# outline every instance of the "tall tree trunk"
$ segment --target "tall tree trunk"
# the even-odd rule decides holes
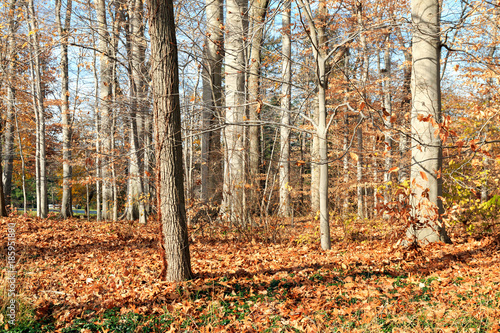
[[[246,25],[247,0],[227,0],[227,15],[225,52],[226,70],[226,110],[224,184],[222,213],[227,215],[228,219],[234,223],[245,226],[246,220],[244,186],[246,182],[244,162],[244,128],[242,124],[245,113],[245,66],[244,41]]]
[[[366,32],[364,31],[363,10],[363,3],[357,1],[356,6],[357,21],[360,32],[359,36],[362,55],[361,91],[363,102],[366,103],[367,97],[367,86],[369,66],[369,61],[366,37]],[[365,192],[363,183],[363,133],[361,123],[357,129],[358,158],[357,163],[357,190],[358,212],[358,218],[362,219],[366,217],[364,212],[365,210]],[[359,120],[360,124],[363,120],[363,116],[360,115]]]
[[[101,126],[99,108],[99,82],[97,70],[97,63],[96,59],[97,53],[94,49],[92,62],[93,62],[94,89],[95,99],[94,105],[95,121],[96,134],[95,143],[95,167],[96,189],[96,221],[102,221],[101,198],[102,191],[101,154],[101,136],[100,132]],[[95,42],[95,38],[93,38],[94,44]]]
[[[67,0],[65,16],[63,27],[61,15],[61,0],[56,0],[56,18],[60,40],[61,54],[60,68],[61,72],[61,106],[62,128],[63,162],[63,177],[62,200],[60,215],[64,219],[68,218],[73,215],[72,208],[72,187],[71,182],[72,178],[71,155],[71,150],[72,122],[69,107],[69,94],[68,59],[68,41],[72,10],[72,0]]]
[[[409,229],[407,235],[425,243],[440,241],[449,241],[444,225],[440,223],[440,214],[444,211],[440,197],[442,193],[442,180],[440,176],[442,164],[442,145],[440,137],[434,135],[435,129],[432,123],[441,123],[440,60],[440,9],[438,0],[412,0],[412,11],[413,43],[412,48],[413,62],[412,85],[412,109],[411,116],[412,138],[411,189],[413,194],[411,202],[412,206],[412,216],[419,222]]]
[[[129,128],[130,132],[129,137],[131,149],[129,168],[129,179],[126,212],[126,219],[133,220],[139,219],[139,223],[146,223],[146,217],[143,180],[142,178],[143,172],[143,155],[139,138],[143,138],[143,120],[147,109],[143,106],[146,102],[144,78],[144,33],[142,26],[144,8],[142,0],[133,0],[129,8],[129,26],[128,37],[130,45],[129,47],[130,85],[130,113]]]
[[[392,132],[393,123],[391,87],[391,66],[390,41],[390,35],[387,34],[384,49],[384,66],[383,75],[384,79],[383,84],[383,103],[386,113],[384,118],[384,127],[385,147],[384,151],[385,155],[384,166],[384,182],[387,188],[384,192],[384,204],[387,204],[391,200],[390,195],[390,187],[389,183],[391,180],[391,175],[390,170],[392,167],[393,160],[392,158],[394,142],[392,138],[393,133]]]
[[[260,126],[256,125],[260,118],[261,105],[260,86],[261,62],[261,54],[265,21],[269,0],[250,0],[249,19],[250,28],[249,29],[250,48],[248,82],[248,100],[249,104],[248,115],[251,125],[248,129],[248,169],[249,179],[252,183],[250,201],[256,202],[259,200],[253,200],[251,197],[257,194],[260,186],[260,182],[257,176],[260,172]]]
[[[37,173],[36,177],[37,189],[37,217],[46,218],[48,213],[47,190],[46,167],[46,154],[45,131],[44,98],[42,86],[40,56],[40,50],[38,36],[38,20],[35,13],[33,0],[29,0],[27,5],[29,21],[28,26],[31,33],[32,55],[31,67],[32,79],[32,86],[33,102],[35,110],[37,127],[36,132],[36,167]]]
[[[327,65],[328,55],[328,41],[325,26],[326,19],[328,14],[325,1],[320,1],[318,12],[318,24],[314,21],[310,3],[303,0],[299,0],[300,9],[302,10],[308,25],[314,58],[316,67],[317,85],[317,99],[318,103],[316,132],[318,140],[319,160],[319,190],[320,231],[321,247],[326,250],[331,248],[331,241],[329,221],[328,187],[328,148],[327,135],[328,129],[326,121],[326,92],[328,85],[328,76],[329,70]]]
[[[290,176],[289,172],[290,166],[289,160],[290,156],[290,127],[289,129],[290,121],[291,97],[291,29],[290,25],[291,21],[291,1],[286,1],[283,9],[282,18],[282,76],[283,82],[282,87],[281,106],[281,110],[280,147],[281,156],[280,157],[280,164],[279,168],[280,172],[280,201],[279,205],[280,209],[280,216],[289,217],[291,213],[290,204],[290,193],[289,188]]]
[[[17,0],[12,0],[9,4],[7,42],[7,48],[6,52],[7,56],[6,75],[7,80],[6,107],[6,117],[4,138],[3,153],[4,170],[3,177],[3,190],[5,197],[5,204],[9,204],[12,205],[11,200],[12,177],[13,165],[14,122],[15,104],[15,92],[13,71],[14,73],[15,62],[13,61],[16,50],[15,43],[15,36],[18,26],[15,11],[17,4]]]
[[[205,40],[203,69],[202,73],[203,95],[203,111],[202,118],[204,131],[201,138],[201,178],[202,184],[201,196],[203,201],[220,204],[221,198],[219,171],[221,167],[220,129],[217,128],[221,120],[222,76],[223,44],[224,40],[223,31],[220,26],[223,24],[223,0],[206,0],[207,36]]]
[[[319,186],[320,182],[319,145],[319,139],[317,133],[313,133],[312,136],[312,144],[310,145],[311,149],[310,153],[311,157],[311,179],[310,183],[311,205],[311,212],[315,217],[320,210]],[[316,124],[318,121],[318,93],[316,92],[312,102],[311,113],[311,117]]]
[[[112,153],[111,122],[112,115],[111,109],[112,87],[112,60],[110,56],[109,36],[106,15],[106,7],[105,0],[96,0],[96,9],[98,28],[98,33],[99,39],[98,48],[100,59],[100,79],[99,94],[100,106],[98,111],[100,118],[100,130],[102,141],[100,160],[101,164],[102,192],[102,219],[107,220],[112,218],[111,202],[112,196],[111,171],[110,164],[113,160],[109,157]]]
[[[180,115],[180,107],[178,91],[179,86],[177,48],[175,33],[174,16],[172,0],[148,0],[149,18],[149,30],[151,37],[151,53],[155,133],[155,145],[157,168],[157,193],[158,215],[161,222],[165,258],[168,265],[166,272],[166,280],[171,281],[185,280],[192,277],[186,217],[184,195],[182,156],[182,145]]]

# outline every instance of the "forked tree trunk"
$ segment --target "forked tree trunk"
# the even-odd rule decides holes
[[[177,49],[174,20],[174,14],[172,0],[149,0],[149,30],[151,37],[151,67],[154,113],[155,139],[155,147],[157,167],[157,203],[158,215],[161,223],[163,248],[167,266],[166,281],[179,281],[188,279],[192,277],[184,197],[180,109]]]
[[[319,175],[319,191],[320,233],[321,247],[325,250],[331,248],[331,241],[329,221],[328,188],[328,150],[327,133],[328,129],[326,121],[326,92],[328,85],[328,70],[327,66],[328,54],[328,42],[325,25],[327,15],[326,2],[320,0],[318,12],[318,23],[313,18],[313,13],[309,1],[299,0],[299,5],[309,29],[311,44],[316,67],[317,87],[317,102],[318,100],[316,134],[318,139]]]
[[[412,215],[418,224],[408,229],[407,236],[426,243],[438,241],[449,241],[444,225],[440,223],[440,215],[443,211],[443,206],[440,197],[442,193],[442,179],[440,175],[442,164],[442,144],[439,136],[434,135],[435,129],[432,122],[441,123],[440,61],[440,9],[438,0],[412,0],[412,9],[413,45],[412,49],[413,61],[412,86],[412,109],[411,116],[412,138],[411,189],[413,195],[411,199],[412,209]]]
[[[63,161],[63,177],[62,200],[60,215],[63,219],[67,219],[73,215],[72,208],[72,184],[71,150],[72,122],[69,107],[69,87],[68,64],[68,41],[72,10],[72,0],[67,0],[66,7],[64,25],[62,24],[61,11],[61,0],[56,0],[56,17],[59,35],[61,42],[61,59],[60,63],[61,81],[61,107],[62,129]]]
[[[286,1],[283,9],[282,18],[282,77],[283,81],[282,85],[281,108],[281,119],[280,138],[281,152],[279,169],[280,175],[280,195],[279,212],[281,216],[288,217],[291,215],[289,183],[290,181],[290,165],[289,161],[290,157],[290,129],[291,89],[291,29],[290,25],[291,17],[291,1]]]

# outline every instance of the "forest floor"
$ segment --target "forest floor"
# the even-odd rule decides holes
[[[446,332],[498,332],[500,327],[500,237],[498,233],[474,237],[456,228],[451,233],[453,244],[434,244],[423,248],[409,250],[395,246],[396,229],[389,228],[386,222],[365,222],[354,225],[332,227],[332,251],[322,251],[319,246],[318,222],[311,219],[296,220],[293,227],[278,218],[267,228],[256,228],[251,232],[236,231],[220,226],[196,226],[190,230],[192,268],[196,276],[193,280],[182,283],[164,283],[157,278],[161,270],[157,239],[159,227],[157,223],[151,222],[145,226],[124,222],[113,223],[89,222],[80,219],[62,220],[13,217],[1,221],[1,281],[6,281],[7,223],[15,222],[17,287],[16,325],[8,327],[7,308],[7,282],[0,287],[0,331],[29,332],[204,332],[214,331],[245,332],[263,331],[272,332],[407,332],[411,331]]]

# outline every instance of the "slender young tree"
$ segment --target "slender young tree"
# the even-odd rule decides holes
[[[282,15],[282,76],[283,80],[281,102],[281,113],[280,144],[281,148],[280,165],[280,216],[289,217],[291,213],[290,204],[290,197],[289,186],[290,178],[289,171],[290,167],[289,163],[290,155],[290,144],[289,140],[290,136],[290,119],[291,99],[291,30],[290,26],[291,22],[291,1],[286,0]]]
[[[61,209],[60,213],[62,218],[66,219],[73,215],[72,208],[72,187],[71,183],[72,173],[71,161],[72,119],[69,107],[69,86],[68,63],[68,41],[70,28],[72,9],[72,0],[67,0],[65,10],[64,26],[63,26],[61,13],[62,1],[56,0],[56,19],[60,40],[60,46],[61,58],[60,62],[61,84],[61,106],[62,128],[63,160],[63,177],[62,200]]]
[[[412,194],[412,215],[417,220],[417,224],[408,230],[408,236],[425,243],[440,241],[449,241],[444,225],[440,223],[440,215],[443,211],[443,206],[440,198],[442,194],[442,180],[441,176],[442,158],[442,145],[440,137],[434,134],[436,129],[432,124],[441,123],[440,58],[440,6],[438,0],[413,0],[411,5],[412,13],[412,28],[413,36],[412,53],[413,57],[411,125],[412,129],[411,188]]]
[[[164,249],[163,257],[167,264],[166,275],[166,281],[179,281],[188,279],[192,277],[185,207],[183,178],[181,124],[180,113],[177,45],[175,33],[175,21],[172,0],[148,0],[149,20],[149,30],[151,38],[151,69],[154,115],[156,161],[157,165],[157,204],[158,214],[161,224]]]
[[[327,135],[328,126],[326,120],[326,92],[328,84],[328,75],[327,62],[331,54],[328,53],[327,37],[325,31],[324,20],[327,14],[325,1],[320,1],[320,11],[319,22],[315,22],[309,1],[303,0],[299,0],[299,5],[302,13],[308,26],[316,68],[317,90],[318,88],[317,99],[318,102],[316,132],[318,139],[319,159],[319,186],[320,220],[320,236],[322,249],[331,249],[331,244],[329,218],[328,195],[328,158]]]

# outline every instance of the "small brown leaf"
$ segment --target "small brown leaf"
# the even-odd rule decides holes
[[[420,170],[420,174],[422,178],[424,181],[428,181],[428,178],[425,172],[421,171]]]

